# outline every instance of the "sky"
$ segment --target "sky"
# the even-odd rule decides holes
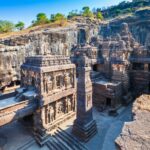
[[[72,10],[76,10],[74,9],[81,10],[83,6],[88,6],[92,9],[93,8],[98,8],[107,7],[113,5],[115,5],[119,3],[124,0],[0,0],[0,20],[8,20],[13,22],[14,23],[18,23],[16,22],[21,21],[25,22],[26,26],[28,26],[31,24],[32,20],[35,20],[37,14],[42,12],[47,14],[48,18],[50,18],[50,14],[54,14],[59,12],[65,14],[65,15]],[[132,0],[127,0],[130,1]]]

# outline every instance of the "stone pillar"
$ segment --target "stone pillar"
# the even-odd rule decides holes
[[[96,126],[96,122],[93,120],[92,109],[92,83],[90,78],[90,74],[91,68],[89,63],[89,59],[83,54],[84,55],[80,57],[80,64],[78,69],[79,75],[77,85],[77,118],[74,123],[73,128],[73,134],[78,137],[81,141],[87,142],[90,138],[96,134],[97,130]]]

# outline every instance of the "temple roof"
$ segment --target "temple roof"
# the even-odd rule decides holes
[[[24,65],[27,65],[39,67],[44,67],[51,66],[60,65],[71,64],[70,58],[66,56],[58,55],[36,55],[38,56],[27,57],[25,62]]]

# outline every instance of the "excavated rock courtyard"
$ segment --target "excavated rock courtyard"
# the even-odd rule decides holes
[[[131,113],[132,105],[130,105],[126,107],[122,107],[122,108],[118,110],[119,115],[115,117],[107,116],[109,115],[105,112],[98,112],[96,108],[94,108],[93,113],[94,118],[96,121],[98,132],[89,142],[82,144],[84,145],[90,150],[114,150],[116,149],[115,145],[115,141],[116,137],[120,134],[123,126],[125,122],[131,121],[132,116]],[[1,144],[1,150],[13,150],[11,149],[17,150],[22,149],[26,147],[26,150],[49,150],[47,146],[41,147],[39,147],[37,143],[35,141],[30,131],[31,130],[24,125],[23,125],[19,122],[15,122],[3,127],[4,128],[0,130],[0,134],[3,138]],[[75,118],[73,118],[66,123],[61,125],[61,129],[62,129],[70,134],[72,128],[73,122]]]

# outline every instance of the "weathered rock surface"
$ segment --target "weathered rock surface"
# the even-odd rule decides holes
[[[17,36],[13,36],[5,38],[0,39],[0,88],[1,88],[8,84],[12,81],[16,80],[20,80],[20,66],[24,61],[25,57],[30,56],[41,54],[49,54],[66,55],[68,56],[71,50],[74,46],[75,45],[77,45],[78,39],[78,30],[82,28],[86,28],[86,32],[88,32],[88,36],[91,37],[95,35],[93,34],[98,34],[98,28],[96,28],[96,32],[94,27],[93,25],[91,29],[91,24],[88,26],[84,24],[79,24],[73,23],[66,27],[49,28],[40,30],[41,31],[36,31],[26,34]]]
[[[0,85],[1,87],[5,85],[9,82],[18,79],[19,81],[20,77],[20,66],[24,61],[25,57],[30,56],[32,56],[38,54],[49,54],[47,53],[56,54],[54,53],[59,54],[69,55],[68,53],[71,48],[73,44],[77,43],[77,33],[76,28],[73,26],[69,28],[60,28],[47,31],[42,31],[29,34],[20,36],[12,37],[0,40],[1,47],[0,50],[0,68],[1,72],[0,73]],[[7,79],[9,78],[10,80]]]
[[[133,122],[129,122],[125,123],[124,128],[123,126],[122,132],[118,138],[117,138],[115,142],[116,142],[118,149],[125,150],[148,150],[150,147],[150,110],[150,96],[148,95],[143,95],[138,98],[137,99],[133,105],[132,114],[133,112]]]
[[[138,10],[134,15],[131,15],[124,17],[117,18],[112,20],[108,22],[103,24],[101,27],[101,31],[100,31],[103,36],[104,37],[111,36],[109,35],[114,35],[120,31],[122,22],[124,22],[128,23],[129,27],[130,30],[132,34],[136,40],[136,41],[145,46],[150,50],[149,42],[148,42],[150,39],[150,21],[150,10],[148,9]]]

